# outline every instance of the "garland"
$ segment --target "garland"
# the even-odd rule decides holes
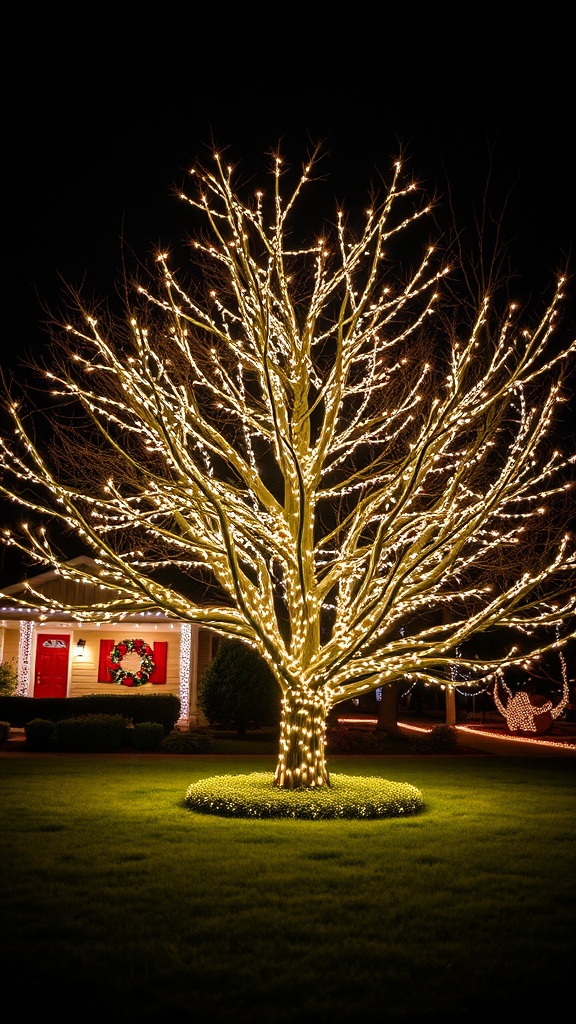
[[[126,639],[114,646],[109,657],[108,665],[113,681],[119,685],[132,686],[137,686],[146,684],[155,667],[152,648],[143,639]],[[133,652],[141,657],[141,667],[136,673],[128,672],[122,669],[121,664],[126,654]]]

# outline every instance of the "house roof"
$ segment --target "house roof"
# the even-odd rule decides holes
[[[31,588],[50,598],[70,607],[101,603],[106,592],[111,593],[111,588],[94,582],[83,582],[68,578],[55,569],[51,569],[0,590],[0,619],[10,620],[48,621],[53,620],[74,622],[78,620],[74,613],[62,610],[46,611],[27,604],[27,597]],[[140,622],[150,619],[156,621],[174,621],[174,617],[159,609],[153,611],[122,613],[118,615],[117,621]],[[98,575],[99,571],[97,563],[88,556],[80,556],[65,563],[73,569],[84,564],[93,574]]]

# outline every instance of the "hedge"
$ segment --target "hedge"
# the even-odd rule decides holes
[[[140,694],[136,695],[94,694],[79,697],[59,698],[35,698],[16,695],[10,696],[0,696],[0,721],[9,722],[13,727],[22,728],[33,719],[45,719],[55,722],[74,717],[97,714],[121,715],[134,723],[141,722],[156,722],[162,724],[164,735],[168,735],[174,728],[180,716],[181,707],[179,698],[172,694]]]

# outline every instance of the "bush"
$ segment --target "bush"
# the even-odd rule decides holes
[[[329,728],[326,733],[327,751],[329,755],[336,754],[359,753],[367,752],[368,748],[370,747],[373,734],[362,730],[348,729],[338,726],[339,727]]]
[[[135,750],[142,752],[146,752],[158,749],[164,735],[163,727],[161,723],[151,722],[137,722],[133,728],[133,745]]]
[[[65,719],[56,723],[56,746],[59,750],[69,752],[113,752],[121,749],[124,732],[124,720],[121,715],[94,714],[75,718]]]
[[[18,678],[16,665],[14,658],[10,661],[4,661],[0,663],[0,695],[5,696],[11,696],[17,690]]]
[[[26,723],[25,730],[26,743],[29,748],[34,751],[48,751],[54,749],[56,733],[56,724],[51,720],[36,718]]]
[[[4,743],[8,740],[10,733],[11,727],[9,722],[4,722],[0,721],[0,743]]]
[[[202,728],[186,731],[179,731],[175,730],[161,740],[160,748],[164,753],[177,754],[202,754],[210,752],[214,744],[213,736],[210,730]]]
[[[93,714],[119,714],[133,722],[162,722],[165,736],[173,729],[180,716],[181,705],[178,697],[173,694],[95,694],[78,697],[58,698],[36,698],[18,695],[4,696],[0,693],[0,720],[9,721],[12,726],[22,728],[31,720],[37,718],[48,719],[54,722],[70,718]]]
[[[327,754],[380,754],[407,753],[413,751],[413,744],[410,740],[403,737],[391,737],[384,732],[373,730],[348,729],[340,726],[327,729]]]
[[[203,677],[199,694],[199,704],[210,724],[234,728],[239,736],[243,736],[249,728],[274,725],[279,722],[281,697],[279,686],[266,663],[256,651],[237,640],[231,639],[223,642]]]
[[[127,747],[134,748],[134,727],[133,723],[129,720],[124,719],[123,725],[122,746]]]
[[[432,729],[426,741],[427,747],[435,753],[451,753],[456,751],[458,744],[457,733],[453,726],[446,725],[438,725]]]

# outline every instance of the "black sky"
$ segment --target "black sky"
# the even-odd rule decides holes
[[[64,282],[101,297],[113,293],[121,265],[122,246],[145,259],[160,246],[179,246],[191,228],[184,205],[172,196],[173,186],[184,184],[189,166],[209,159],[212,138],[239,165],[243,178],[267,168],[269,151],[280,143],[287,160],[299,166],[313,142],[321,141],[326,155],[323,166],[335,198],[363,207],[378,172],[387,177],[400,148],[415,177],[446,198],[449,185],[459,223],[471,223],[486,185],[495,215],[507,204],[503,221],[520,301],[540,302],[549,296],[556,272],[569,256],[575,238],[573,156],[574,92],[568,28],[556,23],[513,29],[505,39],[502,26],[483,12],[484,26],[410,18],[390,25],[383,9],[346,11],[346,22],[335,24],[336,13],[313,7],[289,11],[267,16],[255,10],[237,14],[232,24],[221,10],[205,12],[201,25],[174,14],[120,30],[100,13],[86,29],[55,20],[32,24],[36,42],[45,44],[21,58],[17,73],[5,71],[1,366],[21,377],[20,358],[28,352],[38,354],[47,345],[43,306],[61,306]]]
[[[383,9],[368,16],[364,8],[348,13],[349,24],[335,24],[313,6],[269,22],[255,9],[227,20],[216,11],[164,23],[161,18],[120,29],[101,18],[84,30],[53,19],[34,27],[44,46],[6,75],[4,133],[2,354],[11,366],[22,351],[42,343],[43,305],[59,302],[63,280],[103,295],[111,293],[121,264],[121,243],[144,258],[159,245],[180,244],[191,226],[184,207],[172,196],[172,186],[184,183],[188,167],[209,157],[212,136],[246,175],[266,168],[269,151],[280,143],[288,161],[300,164],[312,142],[322,141],[327,155],[323,166],[336,197],[363,208],[370,184],[380,173],[387,177],[401,147],[414,175],[446,198],[448,182],[460,225],[471,222],[488,182],[490,203],[497,216],[509,194],[503,225],[509,244],[521,300],[546,290],[574,241],[573,184],[574,85],[567,30],[561,24],[511,25],[509,33],[485,11],[478,23],[459,26],[452,17],[391,22]]]

